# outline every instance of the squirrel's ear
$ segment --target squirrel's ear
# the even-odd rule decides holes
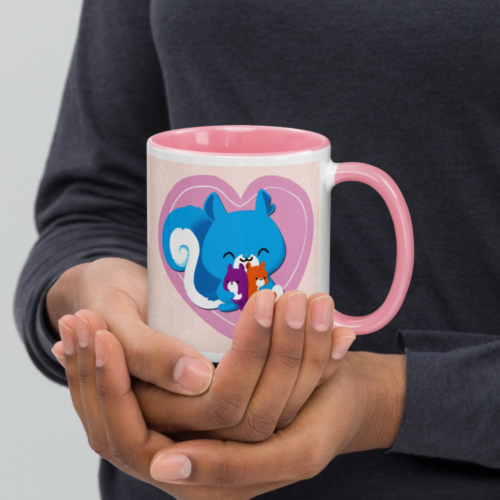
[[[243,263],[240,263],[238,267],[240,271],[243,270],[241,271],[245,271],[245,267]]]
[[[275,205],[270,203],[271,201],[271,197],[264,189],[260,189],[257,195],[255,207],[255,211],[261,213],[265,213],[270,216],[276,209]]]
[[[232,267],[231,263],[230,265],[229,263],[227,270],[230,271]]]
[[[248,262],[246,265],[247,272],[251,267],[251,264]]]
[[[217,193],[213,192],[208,196],[206,200],[203,208],[206,214],[210,219],[214,221],[218,218],[223,216],[227,214],[227,212],[219,197]]]
[[[261,260],[260,267],[265,268],[265,263],[266,262],[262,261]]]

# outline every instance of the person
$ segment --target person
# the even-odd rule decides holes
[[[102,499],[163,498],[329,498],[333,495],[346,499],[497,498],[500,485],[499,401],[500,336],[500,154],[497,131],[500,111],[498,1],[474,3],[435,0],[431,2],[318,2],[243,0],[239,2],[84,0],[80,29],[53,144],[37,200],[36,215],[40,237],[21,275],[15,301],[16,321],[33,361],[50,380],[69,384],[72,399],[94,450],[101,455],[100,484]],[[358,337],[351,351],[345,353],[354,337],[349,329],[331,331],[333,305],[325,295],[309,299],[295,292],[301,338],[288,350],[285,299],[259,317],[254,314],[257,294],[248,301],[234,335],[253,349],[234,349],[215,371],[194,349],[146,327],[146,193],[145,144],[148,137],[162,130],[217,124],[252,124],[286,126],[316,131],[330,138],[334,161],[361,161],[381,167],[400,185],[412,215],[415,239],[415,269],[408,295],[400,313],[380,332]],[[392,226],[381,199],[362,185],[336,187],[332,204],[331,291],[339,308],[350,314],[367,314],[383,302],[393,273],[395,244]],[[327,335],[322,345],[328,356],[311,355],[315,330],[312,319],[314,298],[323,301]],[[263,350],[254,341],[261,327],[267,335]]]

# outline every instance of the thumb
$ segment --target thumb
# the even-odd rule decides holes
[[[207,391],[212,381],[214,370],[213,364],[195,349],[180,340],[155,330],[146,325],[140,316],[131,313],[108,322],[111,330],[119,339],[124,349],[130,374],[142,380],[156,385],[171,392],[183,395],[200,395]]]

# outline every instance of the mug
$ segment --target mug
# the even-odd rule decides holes
[[[296,129],[261,126],[208,126],[173,130],[153,135],[147,142],[148,166],[148,322],[150,327],[185,341],[216,364],[230,348],[238,316],[251,295],[262,289],[273,289],[277,299],[287,290],[301,289],[308,295],[318,292],[329,292],[330,238],[330,192],[334,186],[347,181],[362,182],[374,188],[387,204],[395,227],[397,250],[395,274],[388,296],[380,308],[368,316],[354,317],[335,311],[334,327],[349,326],[359,335],[378,331],[391,320],[401,307],[411,280],[414,253],[412,224],[406,202],[394,181],[380,169],[363,163],[334,163],[330,158],[330,141],[318,133]]]

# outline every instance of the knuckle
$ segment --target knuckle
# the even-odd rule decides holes
[[[232,349],[238,353],[238,357],[242,358],[242,361],[251,365],[252,366],[260,366],[266,362],[268,355],[268,346],[262,343],[258,344],[249,343],[245,343],[240,341],[234,342],[233,340],[233,345]]]
[[[79,365],[78,368],[78,373],[80,384],[84,385],[88,385],[92,382],[94,378],[93,375],[94,375],[92,370],[85,366]]]
[[[314,477],[320,473],[328,464],[330,460],[323,446],[316,442],[317,446],[310,446],[307,451],[302,464],[301,468],[303,479],[310,479]]]
[[[150,380],[152,370],[151,359],[151,352],[147,352],[148,339],[144,335],[128,335],[124,336],[122,343],[127,361],[130,366],[129,371],[140,378],[153,382],[153,380]],[[167,374],[167,370],[163,373],[158,373],[159,378]],[[167,362],[165,366],[167,368],[170,364]],[[132,320],[128,322],[132,325]],[[125,330],[122,326],[121,331]]]
[[[214,465],[213,476],[214,482],[216,487],[228,487],[240,485],[244,482],[245,474],[245,470],[241,463],[229,458],[225,453],[221,453]]]
[[[300,350],[292,349],[286,347],[282,347],[277,350],[276,354],[281,364],[285,367],[287,371],[293,371],[297,369],[300,365],[302,360],[302,353]]]
[[[212,394],[209,401],[210,401],[208,412],[208,418],[209,422],[219,428],[222,427],[231,427],[240,423],[243,417],[245,409],[240,396],[233,395],[229,396],[214,395]]]
[[[156,387],[149,383],[143,381],[139,379],[136,379],[131,382],[131,390],[135,395],[138,401],[141,408],[145,407],[147,408],[153,401],[156,390]]]
[[[276,425],[278,418],[272,411],[259,409],[259,412],[249,412],[243,422],[242,429],[244,436],[250,442],[256,442],[263,441],[270,437],[276,429]]]
[[[326,356],[323,354],[319,353],[315,353],[308,357],[307,362],[307,363],[312,370],[317,371],[323,371],[328,361],[329,357],[329,353],[327,352],[326,351]]]
[[[298,412],[296,411],[292,411],[294,412],[289,412],[283,413],[280,417],[276,426],[276,428],[280,430],[285,428],[289,425],[294,421],[296,417]]]
[[[138,371],[144,369],[146,361],[143,354],[144,348],[144,344],[137,338],[133,336],[129,337],[127,336],[122,343],[126,356],[127,360],[132,360]]]
[[[93,451],[101,457],[106,459],[109,455],[107,439],[93,433],[89,433],[88,440],[90,446]]]
[[[66,372],[66,376],[68,383],[69,387],[73,390],[75,388],[80,384],[78,375],[75,370],[67,369]]]
[[[113,390],[106,385],[105,385],[101,383],[97,383],[96,386],[96,391],[100,402],[107,402],[112,399],[113,394],[114,394]]]
[[[136,468],[137,460],[136,452],[127,446],[122,443],[110,442],[109,445],[109,451],[112,458],[126,468],[130,470],[134,470]]]

